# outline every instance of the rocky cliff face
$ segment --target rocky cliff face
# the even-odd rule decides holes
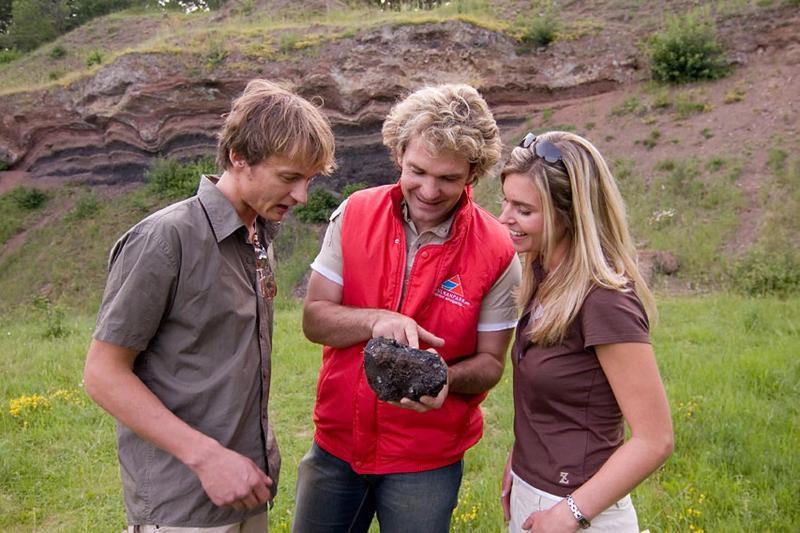
[[[213,152],[222,115],[250,78],[261,77],[287,82],[307,98],[318,98],[336,130],[339,169],[329,185],[336,190],[350,180],[384,184],[396,174],[381,143],[380,123],[394,101],[407,92],[428,83],[467,82],[481,89],[504,131],[520,126],[538,110],[594,100],[647,76],[639,69],[642,52],[637,46],[651,29],[633,26],[629,9],[606,10],[601,30],[588,31],[542,49],[522,51],[510,36],[460,21],[385,27],[358,32],[355,36],[324,39],[309,52],[275,59],[230,56],[212,68],[196,69],[196,53],[125,54],[88,77],[66,86],[0,96],[0,158],[12,170],[25,172],[32,179],[51,178],[110,184],[140,180],[156,156],[188,158]],[[770,48],[800,51],[797,9],[783,8],[726,19],[720,27],[733,62],[746,63]],[[579,2],[570,4],[575,11],[561,16],[590,17],[596,14]],[[510,17],[518,16],[519,5],[504,3]]]
[[[0,156],[12,169],[28,172],[32,178],[54,177],[98,183],[116,183],[140,180],[156,156],[188,158],[213,152],[221,115],[252,77],[284,80],[307,98],[318,98],[335,129],[340,167],[331,184],[334,189],[349,181],[386,182],[393,178],[393,167],[381,143],[380,126],[392,103],[405,93],[428,83],[465,82],[479,86],[503,125],[522,122],[531,107],[559,99],[580,97],[609,91],[637,76],[634,46],[617,44],[614,53],[599,54],[589,62],[564,62],[561,57],[570,56],[573,43],[558,44],[550,51],[519,53],[512,38],[460,21],[384,28],[321,44],[317,53],[289,60],[251,64],[252,70],[232,69],[224,65],[203,76],[189,76],[180,57],[168,54],[128,54],[99,70],[94,76],[63,87],[0,97]]]

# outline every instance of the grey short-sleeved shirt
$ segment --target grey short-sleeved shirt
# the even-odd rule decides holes
[[[177,416],[196,429],[256,462],[277,483],[280,459],[267,419],[272,331],[272,304],[256,294],[255,254],[246,229],[232,205],[209,178],[203,177],[197,195],[157,212],[133,227],[115,244],[110,257],[108,279],[94,334],[95,339],[139,351],[133,368],[136,375]],[[264,509],[238,511],[213,505],[195,474],[173,456],[148,443],[122,424],[118,424],[118,446],[128,523],[192,527],[209,527],[242,521]],[[263,245],[271,243],[278,225],[259,220],[258,226]]]
[[[517,309],[513,295],[514,290],[521,280],[521,265],[518,257],[514,255],[507,268],[498,278],[481,302],[478,331],[497,331],[515,328],[517,319]],[[342,274],[343,267],[341,233],[343,216],[340,216],[346,207],[346,199],[332,215],[319,253],[310,267],[329,280],[340,285],[343,283]],[[454,219],[454,215],[440,225],[418,234],[414,224],[409,217],[404,204],[404,229],[406,237],[406,268],[403,291],[417,252],[425,244],[442,244],[449,238],[450,229]]]

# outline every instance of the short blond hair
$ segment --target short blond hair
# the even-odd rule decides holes
[[[462,154],[469,159],[473,181],[483,177],[497,162],[501,156],[502,148],[498,127],[486,102],[476,89],[466,84],[448,84],[423,88],[411,94],[393,107],[383,125],[383,141],[395,162],[399,161],[414,136],[421,136],[432,153],[449,150]]]
[[[255,165],[275,154],[297,161],[302,161],[323,174],[329,175],[336,167],[334,137],[328,120],[319,109],[303,98],[271,82],[256,78],[248,83],[242,95],[234,101],[218,135],[217,165],[225,171],[233,165],[229,157],[232,150],[250,165]]]

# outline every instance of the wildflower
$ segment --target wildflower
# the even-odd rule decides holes
[[[34,394],[29,396],[24,395],[10,400],[9,405],[9,414],[16,418],[20,418],[24,413],[36,411],[42,409],[46,409],[50,407],[50,400],[47,398],[38,394]]]

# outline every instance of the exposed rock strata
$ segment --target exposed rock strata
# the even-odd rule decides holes
[[[275,61],[253,65],[253,72],[234,71],[223,66],[209,76],[189,75],[180,57],[168,54],[130,54],[101,69],[92,77],[67,86],[5,96],[0,101],[0,157],[14,170],[28,171],[33,177],[59,177],[92,182],[113,183],[141,180],[155,156],[189,158],[213,152],[216,132],[231,102],[252,76],[286,81],[304,96],[319,98],[335,129],[340,169],[329,184],[336,190],[347,182],[387,183],[397,174],[381,142],[380,125],[391,105],[404,94],[427,83],[466,82],[479,86],[502,123],[520,123],[532,106],[571,96],[579,97],[607,91],[635,75],[635,68],[611,65],[610,60],[599,59],[595,65],[563,64],[557,58],[570,51],[518,54],[511,37],[461,22],[381,28],[320,45],[319,53],[290,61]]]

